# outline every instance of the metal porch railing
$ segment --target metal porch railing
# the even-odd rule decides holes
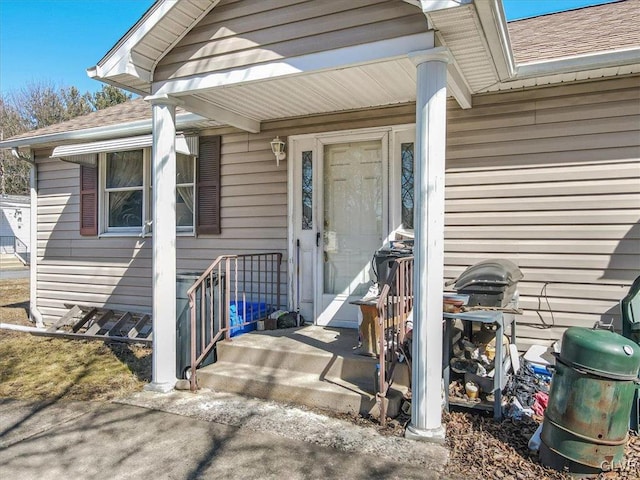
[[[388,405],[387,394],[392,384],[393,374],[399,361],[406,361],[409,368],[409,374],[411,379],[411,352],[405,351],[405,336],[407,332],[407,321],[409,314],[413,308],[414,294],[414,256],[397,258],[392,264],[386,282],[383,284],[377,304],[378,313],[379,351],[379,366],[378,391],[376,395],[380,412],[380,421],[383,427],[386,423],[386,414]]]
[[[197,368],[210,353],[218,341],[224,338],[228,340],[233,331],[239,331],[249,325],[264,319],[271,313],[283,307],[281,300],[281,270],[282,254],[272,252],[240,255],[223,255],[217,258],[187,291],[189,300],[191,328],[190,365],[190,389],[194,392],[197,388]]]

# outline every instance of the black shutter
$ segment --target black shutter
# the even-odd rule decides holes
[[[87,236],[96,236],[98,232],[98,168],[82,165],[80,167],[80,235]]]
[[[199,139],[199,154],[197,164],[197,190],[196,195],[197,199],[196,214],[197,221],[196,230],[197,234],[218,234],[221,232],[220,223],[220,176],[221,136],[206,136]]]

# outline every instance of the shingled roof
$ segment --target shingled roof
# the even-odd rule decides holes
[[[67,121],[45,127],[19,135],[11,138],[13,139],[28,138],[34,136],[47,135],[52,134],[86,129],[96,127],[106,126],[137,121],[146,119],[150,119],[152,114],[150,105],[141,98],[138,98],[133,100],[71,119]]]
[[[640,46],[640,0],[622,0],[617,2],[587,7],[510,22],[508,26],[512,48],[517,63],[539,61],[605,51],[637,47]]]

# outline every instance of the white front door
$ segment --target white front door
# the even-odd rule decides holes
[[[388,131],[376,131],[350,135],[332,135],[292,139],[290,147],[292,167],[289,180],[292,191],[290,206],[292,229],[291,244],[294,254],[290,255],[292,271],[292,304],[299,308],[304,318],[320,325],[357,328],[358,308],[348,302],[363,297],[372,283],[371,259],[374,253],[384,242],[388,232],[387,199],[387,179]]]
[[[319,325],[357,326],[357,308],[348,302],[363,296],[372,284],[371,259],[374,253],[383,243],[382,149],[380,140],[363,142],[325,145],[323,155],[323,248],[322,255],[320,309],[317,321]]]

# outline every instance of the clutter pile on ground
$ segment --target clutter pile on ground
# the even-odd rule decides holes
[[[542,417],[547,406],[549,395],[551,377],[551,373],[546,369],[539,369],[534,364],[522,359],[522,365],[518,372],[510,376],[509,381],[505,390],[505,396],[510,400],[505,410],[505,415],[510,418],[520,419],[524,416],[533,417]]]

